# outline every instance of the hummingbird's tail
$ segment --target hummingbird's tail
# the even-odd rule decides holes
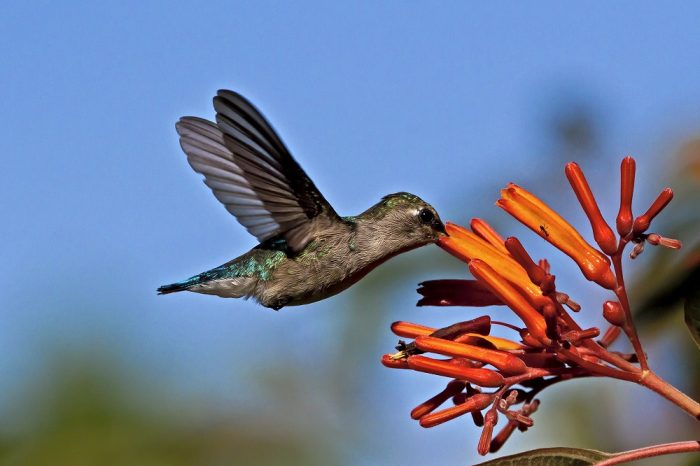
[[[186,282],[181,282],[160,286],[157,290],[158,295],[161,295],[173,293],[187,290],[191,285]]]
[[[257,277],[239,276],[236,269],[231,270],[230,263],[199,274],[182,281],[162,286],[157,289],[158,295],[168,294],[183,291],[189,291],[198,293],[218,295],[217,296],[238,298],[243,297],[248,297],[252,295],[258,280]]]

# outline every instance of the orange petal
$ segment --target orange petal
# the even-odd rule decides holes
[[[507,254],[508,252],[504,245],[504,239],[484,220],[477,218],[473,218],[470,223],[470,227],[472,231],[498,249]]]
[[[441,237],[438,244],[453,255],[466,262],[475,259],[480,259],[503,273],[503,276],[527,294],[533,302],[541,297],[542,293],[538,286],[531,282],[525,270],[506,252],[502,251],[474,233],[447,221],[446,227],[449,237]]]
[[[460,365],[452,364],[446,361],[442,361],[422,356],[416,355],[407,358],[408,364],[411,369],[415,370],[458,379],[467,381],[483,387],[499,387],[503,385],[504,379],[502,375],[497,372],[488,369],[464,367]]]
[[[536,310],[532,306],[522,294],[488,264],[479,260],[472,260],[469,265],[470,272],[478,279],[482,281],[517,314],[524,323],[531,335],[546,344],[552,343],[546,335],[546,324],[542,315]]]
[[[579,266],[585,277],[608,289],[614,289],[616,284],[615,278],[610,268],[610,262],[608,258],[585,241],[579,233],[559,215],[536,197],[523,188],[511,183],[501,191],[501,197],[496,204],[573,259]]]
[[[432,333],[437,329],[425,326],[418,324],[407,322],[402,321],[398,321],[391,324],[391,328],[392,332],[401,337],[408,338],[414,338],[419,335],[428,335]]]
[[[462,357],[483,362],[492,365],[505,373],[512,374],[521,374],[527,371],[527,367],[519,358],[509,353],[502,351],[488,349],[473,345],[465,344],[428,336],[420,336],[415,339],[416,347],[427,352],[431,352],[454,357]]]

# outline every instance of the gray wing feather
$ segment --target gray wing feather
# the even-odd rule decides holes
[[[221,90],[214,99],[214,105],[217,112],[217,124],[195,117],[183,117],[176,125],[182,147],[192,168],[205,177],[204,181],[216,197],[238,220],[243,226],[261,242],[280,235],[284,237],[292,250],[299,252],[312,237],[314,220],[319,216],[336,219],[337,215],[289,153],[280,139],[258,111],[243,97],[230,91]]]

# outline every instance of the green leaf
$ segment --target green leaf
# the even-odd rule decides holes
[[[475,466],[581,466],[593,464],[612,457],[612,454],[607,453],[594,450],[562,447],[555,448],[547,448],[528,451],[513,455],[502,457],[482,463]]]
[[[700,290],[696,287],[694,291],[689,294],[686,300],[684,308],[685,318],[685,322],[697,346],[700,348]]]

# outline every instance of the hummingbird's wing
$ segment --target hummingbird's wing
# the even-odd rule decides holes
[[[280,235],[284,237],[292,251],[299,251],[311,240],[319,222],[340,221],[339,217],[291,155],[273,129],[256,108],[239,94],[221,89],[213,99],[216,112],[216,124],[197,117],[184,117],[175,125],[180,137],[180,143],[193,169],[205,177],[204,183],[210,187],[214,194],[248,231],[261,242]]]

